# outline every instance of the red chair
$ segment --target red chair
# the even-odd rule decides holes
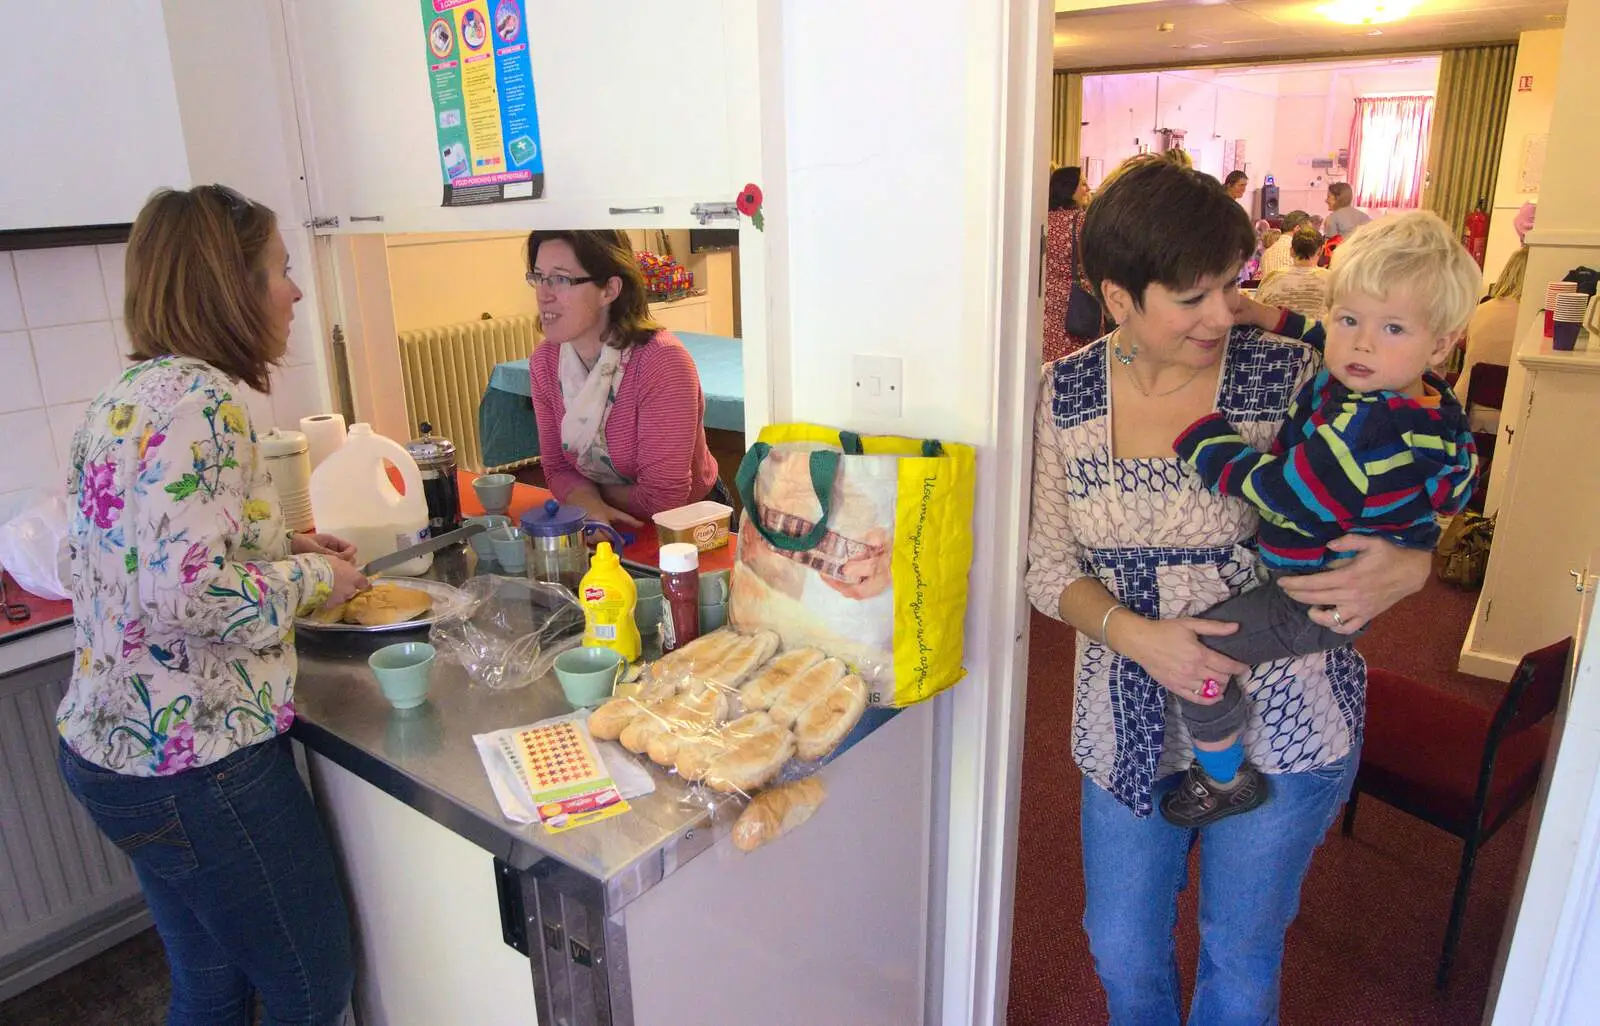
[[[1571,637],[1531,653],[1521,660],[1498,705],[1493,711],[1442,689],[1379,668],[1369,669],[1367,722],[1357,779],[1343,819],[1342,834],[1351,836],[1361,792],[1463,839],[1464,846],[1435,985],[1445,987],[1460,932],[1478,849],[1534,794],[1550,739],[1549,718],[1557,707],[1572,650]]]

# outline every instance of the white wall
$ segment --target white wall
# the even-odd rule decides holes
[[[1538,202],[1538,191],[1522,191],[1520,183],[1525,148],[1530,137],[1548,135],[1555,101],[1563,34],[1562,28],[1524,32],[1520,37],[1494,196],[1485,264],[1485,278],[1491,282],[1498,277],[1506,259],[1516,250],[1519,244],[1513,225],[1516,213],[1525,202]],[[1518,91],[1517,83],[1523,76],[1532,76],[1532,90]]]
[[[1313,159],[1335,157],[1339,149],[1348,147],[1356,97],[1398,93],[1407,94],[1433,93],[1437,83],[1438,59],[1430,57],[1403,64],[1382,64],[1358,68],[1312,69],[1278,73],[1274,147],[1263,171],[1273,174],[1280,189],[1280,209],[1285,212],[1301,208],[1312,214],[1326,214],[1325,190],[1333,181],[1350,181],[1348,175],[1336,167],[1331,171],[1310,166]]]
[[[965,654],[969,677],[937,702],[933,836],[940,838],[932,880],[929,1022],[1002,1022],[1015,816],[1026,622],[1020,589],[1030,396],[1037,379],[1037,257],[1042,221],[1048,109],[1048,10],[1042,5],[932,0],[917,7],[915,32],[906,31],[906,7],[897,0],[785,0],[775,53],[763,48],[764,83],[782,103],[763,119],[782,125],[763,145],[770,270],[768,304],[775,409],[779,417],[975,443],[979,469]],[[903,360],[904,416],[890,420],[859,416],[851,410],[850,363],[854,354],[882,354]]]
[[[1200,169],[1221,178],[1232,167],[1223,167],[1224,141],[1242,139],[1247,142],[1246,170],[1257,180],[1273,148],[1275,131],[1275,96],[1270,75],[1263,81],[1242,77],[1226,81],[1210,70],[1198,69],[1172,72],[1088,76],[1084,78],[1083,121],[1079,152],[1084,156],[1101,158],[1106,173],[1144,145],[1159,152],[1162,141],[1158,127],[1185,130],[1184,146]]]

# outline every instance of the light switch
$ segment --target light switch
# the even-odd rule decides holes
[[[894,418],[901,418],[903,394],[902,373],[903,364],[901,358],[858,354],[852,360],[853,411],[858,415]]]

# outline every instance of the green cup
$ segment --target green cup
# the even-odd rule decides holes
[[[554,665],[555,674],[569,703],[577,709],[596,706],[610,698],[624,665],[620,654],[610,648],[581,646],[558,655]]]
[[[427,698],[431,673],[436,654],[434,647],[424,642],[413,641],[389,645],[378,650],[369,657],[369,665],[377,678],[383,694],[396,709],[410,709],[418,706]]]

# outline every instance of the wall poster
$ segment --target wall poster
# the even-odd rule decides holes
[[[542,197],[544,173],[524,0],[421,0],[427,63],[432,98],[437,151],[443,183],[443,206],[463,206]]]

